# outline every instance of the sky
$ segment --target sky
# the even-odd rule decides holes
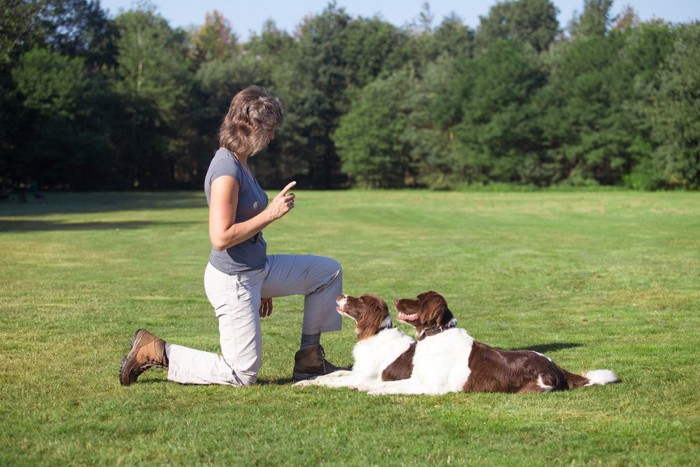
[[[172,27],[184,27],[203,24],[207,12],[218,10],[231,24],[233,30],[241,41],[246,42],[252,33],[260,33],[266,20],[272,19],[278,28],[293,33],[305,16],[320,14],[329,5],[329,0],[263,0],[259,3],[248,0],[151,0],[160,15],[167,19]],[[353,17],[372,17],[376,15],[388,22],[400,27],[410,23],[418,17],[426,0],[337,0],[336,4]],[[616,15],[627,4],[631,5],[643,21],[657,17],[674,23],[687,22],[700,19],[700,0],[615,0],[611,11]],[[454,13],[467,25],[474,28],[479,24],[479,16],[485,16],[497,0],[430,0],[429,4],[434,17],[433,26],[438,25],[444,17]],[[559,10],[558,20],[561,27],[566,27],[575,11],[581,12],[585,0],[552,0]],[[134,8],[136,2],[132,0],[101,0],[102,8],[109,11],[111,17],[118,15],[120,11]]]

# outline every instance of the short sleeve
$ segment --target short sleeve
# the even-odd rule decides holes
[[[237,161],[232,157],[228,156],[228,151],[222,148],[218,151],[212,164],[209,170],[208,183],[211,185],[216,178],[224,175],[233,177],[240,187],[242,182],[242,171]]]

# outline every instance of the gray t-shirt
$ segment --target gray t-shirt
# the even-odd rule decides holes
[[[211,196],[211,183],[220,176],[231,176],[236,180],[239,190],[235,222],[243,222],[253,217],[264,210],[268,203],[267,195],[254,178],[246,172],[240,162],[226,148],[220,148],[212,159],[205,178],[204,187],[207,203],[210,204]],[[267,257],[265,241],[261,232],[251,238],[220,252],[212,247],[210,255],[210,262],[217,270],[230,275],[263,268]]]

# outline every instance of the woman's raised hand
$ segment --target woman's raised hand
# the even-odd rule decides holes
[[[267,209],[271,221],[277,220],[285,215],[294,207],[295,195],[288,192],[296,185],[296,181],[293,181],[288,184],[285,187],[279,194],[275,196],[268,206]]]

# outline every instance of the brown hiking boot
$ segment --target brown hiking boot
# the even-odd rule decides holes
[[[165,346],[166,342],[144,329],[138,329],[132,338],[130,352],[126,355],[122,361],[120,369],[120,384],[127,386],[137,381],[138,376],[148,369],[153,367],[164,368],[168,368],[168,361],[165,351]]]
[[[302,349],[296,352],[295,357],[295,364],[293,372],[293,380],[299,381],[313,378],[317,376],[330,373],[344,369],[333,365],[325,359],[325,353],[322,346],[320,344]]]

